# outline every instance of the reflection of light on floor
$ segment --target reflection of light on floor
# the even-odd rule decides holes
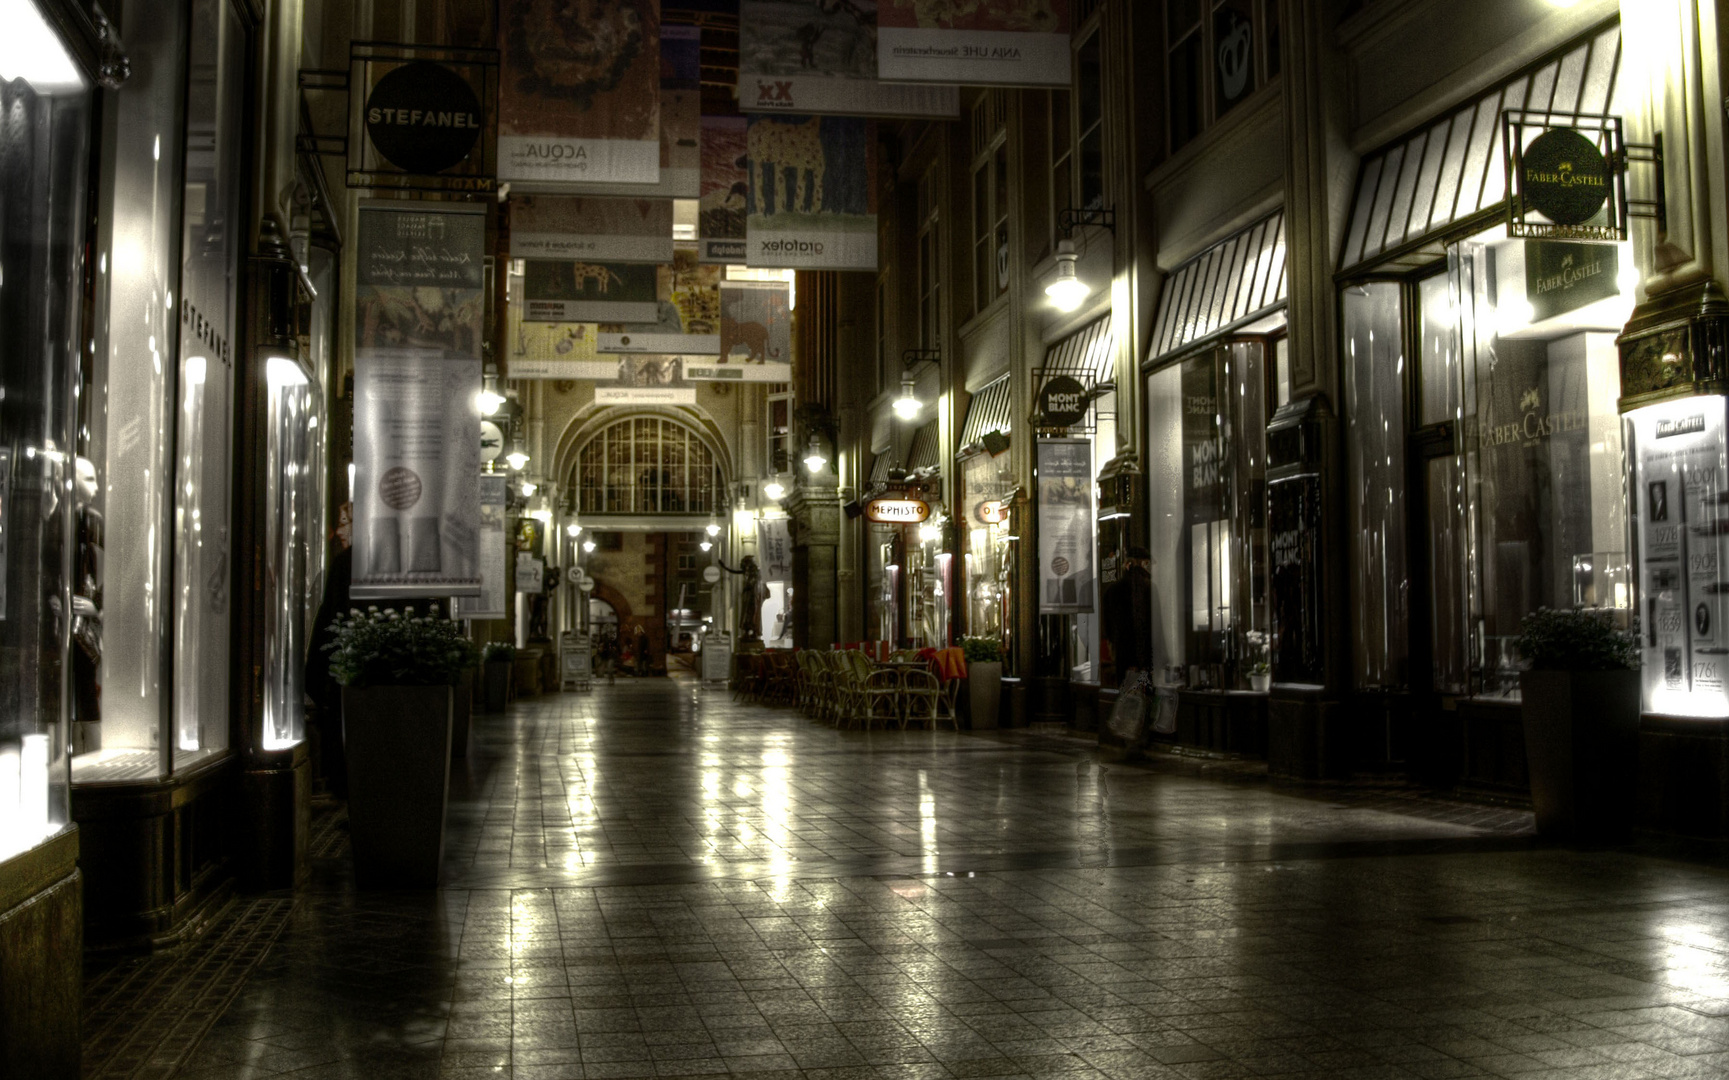
[[[929,786],[927,771],[921,768],[918,772],[919,793],[920,835],[921,852],[924,861],[923,867],[926,873],[935,871],[938,852],[937,845],[937,815],[935,797]]]
[[[915,880],[905,880],[890,882],[890,890],[903,899],[910,900],[920,900],[926,897],[929,891],[927,886],[923,882]]]
[[[1660,941],[1656,958],[1662,966],[1661,982],[1666,985],[1713,998],[1729,998],[1729,973],[1724,970],[1729,961],[1729,941],[1718,933],[1691,922],[1657,925],[1656,935]]]

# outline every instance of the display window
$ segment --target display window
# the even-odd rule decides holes
[[[1515,644],[1522,618],[1540,608],[1606,608],[1625,626],[1633,613],[1616,336],[1631,313],[1633,273],[1627,244],[1508,239],[1499,227],[1448,247],[1446,265],[1414,280],[1373,282],[1345,289],[1341,306],[1345,357],[1356,681],[1363,689],[1413,689],[1518,701],[1520,660]],[[1419,678],[1411,669],[1413,642],[1426,667]]]
[[[1156,681],[1162,686],[1223,690],[1247,689],[1250,669],[1264,658],[1269,626],[1267,533],[1265,503],[1269,338],[1245,337],[1203,347],[1148,375],[1146,401],[1149,430],[1147,461],[1149,513],[1148,540],[1154,596],[1153,654]]]
[[[960,471],[964,490],[963,553],[967,631],[970,635],[1003,639],[1014,623],[1007,605],[1011,596],[1012,561],[1009,550],[1012,523],[1006,498],[1013,485],[1007,450],[995,455],[985,452],[964,459]]]
[[[7,122],[0,132],[0,320],[0,666],[0,861],[32,848],[58,833],[68,823],[69,648],[72,635],[90,635],[89,600],[74,582],[89,542],[88,480],[74,453],[83,239],[84,186],[88,165],[91,88],[64,42],[32,3],[11,4],[6,32],[15,38],[0,83]]]
[[[231,0],[196,0],[189,4],[151,5],[145,18],[128,5],[121,30],[138,63],[124,88],[104,99],[103,214],[97,244],[95,337],[90,385],[80,433],[95,492],[89,506],[105,530],[93,617],[101,626],[99,653],[79,691],[94,711],[81,711],[73,779],[78,783],[152,781],[222,755],[228,748],[233,553],[231,500],[234,430],[234,358],[239,337],[238,276],[244,239],[241,213],[247,32]]]

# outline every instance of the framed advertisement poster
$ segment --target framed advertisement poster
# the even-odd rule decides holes
[[[1047,439],[1037,442],[1038,568],[1040,583],[1039,610],[1041,614],[1089,613],[1095,611],[1094,524],[1094,492],[1091,440],[1082,439]]]

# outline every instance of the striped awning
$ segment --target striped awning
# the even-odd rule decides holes
[[[1005,375],[983,387],[970,399],[959,445],[963,449],[979,445],[987,434],[994,431],[1008,436],[1011,424],[1009,376]]]
[[[876,454],[869,480],[872,484],[888,482],[890,470],[895,467],[896,459],[892,450]]]
[[[1287,302],[1284,214],[1282,209],[1210,247],[1172,272],[1165,284],[1148,357],[1151,362],[1184,349],[1198,341],[1253,320]]]
[[[1501,207],[1507,196],[1501,113],[1510,110],[1551,113],[1555,124],[1566,124],[1568,117],[1603,116],[1613,100],[1621,53],[1619,23],[1614,21],[1575,41],[1536,66],[1460,106],[1433,123],[1363,158],[1340,265],[1341,272],[1373,264],[1378,268],[1404,268],[1428,263],[1442,253],[1439,247],[1424,251],[1424,242],[1451,224]]]
[[[1047,378],[1059,374],[1070,375],[1087,384],[1114,381],[1114,341],[1111,316],[1106,315],[1082,327],[1048,347],[1044,363],[1039,371]]]
[[[941,472],[941,464],[939,424],[937,420],[932,420],[920,426],[915,432],[908,456],[908,473],[927,471]]]

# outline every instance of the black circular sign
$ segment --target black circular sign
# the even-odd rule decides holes
[[[1081,421],[1085,416],[1088,404],[1087,389],[1073,377],[1060,375],[1048,379],[1040,390],[1038,403],[1043,426],[1052,428],[1069,427]]]
[[[1536,210],[1558,225],[1580,225],[1586,223],[1601,210],[1610,192],[1609,167],[1603,154],[1591,140],[1573,128],[1557,128],[1538,136],[1523,152],[1521,193],[1528,208]]]
[[[376,83],[367,101],[366,122],[370,141],[387,160],[410,174],[437,174],[465,160],[480,137],[483,122],[482,105],[468,82],[449,68],[429,61],[412,61],[389,72]]]

